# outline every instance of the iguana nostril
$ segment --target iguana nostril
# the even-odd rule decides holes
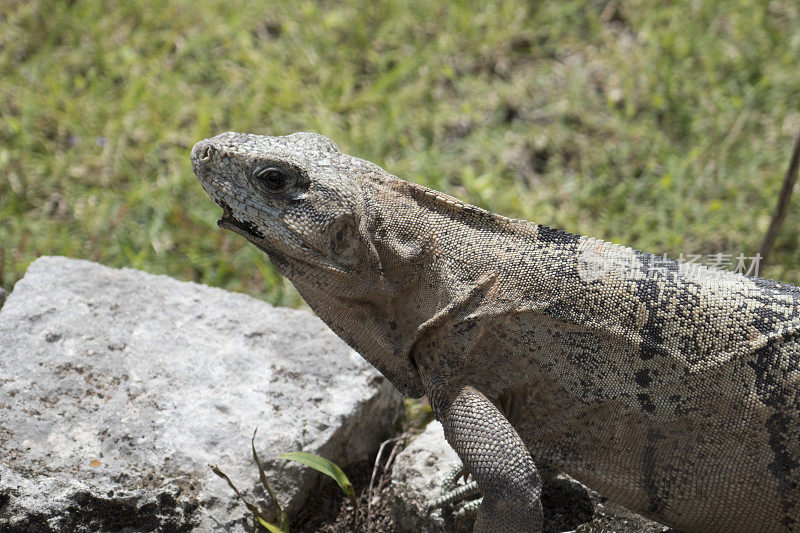
[[[207,145],[200,151],[200,161],[207,162],[211,160],[213,156],[216,151],[212,146]]]
[[[195,145],[192,150],[192,155],[194,159],[200,162],[206,163],[210,161],[214,156],[217,151],[212,145],[208,144],[203,144],[202,142]]]

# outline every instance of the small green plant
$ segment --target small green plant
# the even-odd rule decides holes
[[[212,471],[218,476],[224,479],[253,515],[254,519],[254,532],[258,530],[259,525],[271,533],[289,533],[289,524],[287,512],[281,508],[273,488],[269,482],[255,448],[254,442],[257,430],[256,429],[251,440],[251,445],[253,457],[258,469],[260,482],[268,494],[270,499],[269,508],[260,508],[245,498],[226,474],[221,471],[216,465],[209,465]],[[278,458],[295,461],[310,467],[334,479],[351,500],[356,506],[356,497],[354,487],[340,467],[326,458],[307,452],[288,452],[278,456]]]
[[[278,456],[277,458],[295,461],[310,467],[334,479],[344,492],[351,500],[354,506],[357,504],[355,491],[353,486],[341,468],[331,461],[323,457],[307,452],[288,452]]]

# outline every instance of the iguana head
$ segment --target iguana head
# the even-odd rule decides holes
[[[387,277],[382,256],[375,244],[376,217],[372,207],[375,185],[393,178],[374,164],[343,154],[332,140],[318,134],[304,133],[275,137],[228,132],[196,143],[191,153],[193,169],[206,192],[224,211],[219,226],[238,233],[267,254],[278,270],[292,281],[305,300],[334,331],[375,366],[405,394],[417,397],[423,394],[417,373],[409,358],[410,342],[408,331],[402,332],[387,309],[391,308],[397,292],[403,290],[403,281]],[[397,267],[396,253],[392,263]]]

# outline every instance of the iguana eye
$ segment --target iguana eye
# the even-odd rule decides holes
[[[255,170],[253,177],[256,183],[266,191],[272,193],[280,193],[285,191],[292,183],[291,175],[283,169],[276,167],[264,167]]]

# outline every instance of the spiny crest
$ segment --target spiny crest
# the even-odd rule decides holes
[[[402,180],[398,180],[405,184],[407,188],[417,200],[423,199],[433,204],[456,213],[465,213],[474,215],[489,220],[505,223],[512,223],[531,224],[523,219],[513,219],[499,215],[471,204],[466,203],[456,198],[416,183],[406,182]]]
[[[474,219],[493,222],[499,226],[513,232],[517,232],[534,237],[543,231],[556,231],[571,239],[577,239],[581,236],[561,230],[554,230],[546,226],[525,220],[506,217],[462,201],[454,197],[415,183],[407,182],[398,179],[417,200],[425,201],[429,204],[457,215],[465,215]]]

